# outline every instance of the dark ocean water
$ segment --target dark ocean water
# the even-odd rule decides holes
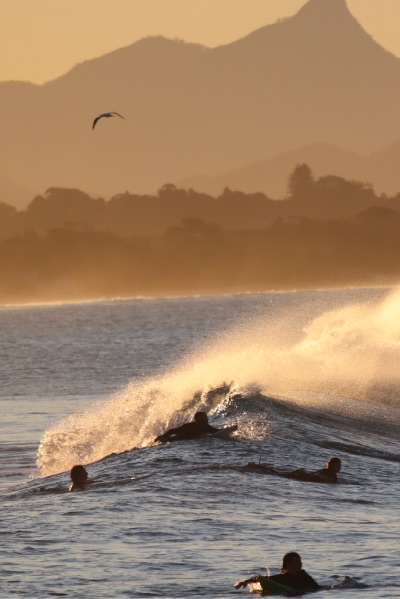
[[[211,597],[246,596],[247,591],[235,591],[233,582],[257,573],[278,572],[284,552],[300,551],[305,569],[322,585],[335,585],[347,574],[367,587],[318,591],[318,596],[373,598],[400,598],[399,516],[400,406],[400,293],[392,289],[355,289],[275,294],[101,302],[79,304],[0,308],[1,357],[0,361],[2,421],[0,463],[1,514],[0,537],[0,597]],[[197,409],[206,409],[214,426],[238,425],[238,432],[228,439],[208,438],[155,446],[152,440],[165,429],[191,419]],[[242,470],[248,461],[265,462],[281,469],[320,469],[333,454],[343,461],[338,485],[312,484]],[[68,493],[70,467],[77,463],[85,464],[94,483],[83,493]]]

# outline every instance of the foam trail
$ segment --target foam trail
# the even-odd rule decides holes
[[[67,470],[75,463],[91,463],[107,455],[150,444],[155,437],[166,428],[191,418],[204,401],[206,389],[219,387],[223,381],[234,381],[236,388],[251,396],[254,386],[265,395],[286,398],[290,401],[326,409],[343,411],[356,416],[361,405],[372,400],[392,405],[389,418],[398,418],[399,401],[397,391],[400,381],[399,361],[400,357],[400,291],[395,291],[382,302],[351,305],[311,315],[301,308],[275,318],[263,317],[236,328],[220,339],[191,355],[173,370],[162,375],[140,382],[134,381],[104,402],[96,404],[84,413],[75,414],[47,430],[40,444],[38,455],[38,465],[44,476]],[[383,405],[379,403],[379,413],[383,414]],[[211,411],[216,405],[207,405]]]

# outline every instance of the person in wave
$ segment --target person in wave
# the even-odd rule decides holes
[[[163,434],[157,437],[153,442],[162,442],[160,443],[182,440],[189,440],[214,433],[221,430],[210,425],[208,421],[208,416],[206,412],[201,411],[195,413],[193,422],[186,423],[176,428],[169,429]]]
[[[87,484],[94,482],[88,479],[88,473],[83,465],[74,465],[70,472],[70,476],[72,483],[69,489],[70,492],[77,491],[84,491]]]
[[[337,475],[341,469],[341,459],[337,457],[333,457],[329,459],[326,467],[322,469],[315,472],[308,472],[303,469],[296,470],[292,472],[285,475],[288,478],[292,478],[309,482],[336,483],[338,482]]]
[[[341,469],[341,460],[337,457],[333,457],[329,459],[326,467],[315,472],[309,472],[303,469],[298,469],[291,472],[285,472],[279,471],[270,466],[253,462],[249,462],[244,468],[246,470],[251,470],[259,472],[307,482],[330,483],[338,483],[337,475]]]
[[[320,585],[302,568],[302,563],[300,555],[295,552],[290,552],[284,555],[280,574],[269,576],[268,580],[285,586],[295,591],[315,591],[321,589]],[[267,578],[259,575],[237,583],[234,585],[236,589],[245,588],[247,587],[249,583],[260,583],[262,586],[262,579]]]

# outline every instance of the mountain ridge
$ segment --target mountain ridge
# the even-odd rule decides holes
[[[292,17],[261,28],[234,42],[212,48],[157,36],[146,38],[97,58],[82,62],[60,77],[40,86],[21,85],[15,81],[0,85],[0,116],[2,161],[0,179],[16,180],[24,187],[41,192],[52,185],[79,188],[93,194],[107,196],[126,190],[153,192],[165,183],[185,180],[200,172],[210,177],[259,161],[269,160],[291,150],[323,142],[350,152],[369,154],[380,151],[400,139],[400,128],[393,124],[400,121],[400,60],[379,46],[364,30],[349,11],[345,0],[310,0]],[[95,116],[110,109],[125,116],[125,121],[108,120],[92,131],[91,124]],[[372,169],[375,181],[384,170],[392,188],[400,178],[386,164]]]

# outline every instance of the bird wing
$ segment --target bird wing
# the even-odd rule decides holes
[[[104,117],[108,117],[107,118],[114,116],[118,116],[123,119],[125,118],[120,114],[116,112],[112,111],[113,112],[104,113],[96,117],[93,122],[92,129],[94,129],[98,120]]]
[[[101,116],[96,117],[93,122],[92,129],[94,129],[96,125],[96,124],[100,118],[101,119],[103,116],[104,115],[99,115]]]

